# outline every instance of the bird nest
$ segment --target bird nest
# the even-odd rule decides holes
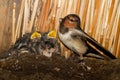
[[[120,78],[120,71],[119,73],[120,65],[120,61],[119,59],[108,61],[103,60],[99,59],[88,58],[84,58],[84,66],[80,63],[79,58],[79,56],[74,55],[67,59],[64,57],[60,55],[60,46],[56,38],[55,32],[53,30],[52,32],[42,33],[37,32],[29,33],[25,34],[23,37],[19,38],[11,48],[7,51],[6,52],[0,61],[0,80],[42,80],[119,80]]]

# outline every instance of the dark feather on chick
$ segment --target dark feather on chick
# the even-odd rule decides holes
[[[3,57],[4,58],[11,56],[14,57],[19,57],[20,54],[25,53],[29,53],[31,56],[31,54],[34,55],[44,55],[48,57],[51,57],[53,53],[61,54],[60,53],[60,47],[59,43],[58,43],[56,38],[52,38],[48,37],[48,33],[50,32],[44,33],[37,32],[42,35],[41,37],[37,37],[32,39],[30,38],[33,33],[33,32],[31,33],[27,33],[22,36],[24,37],[20,37],[11,48],[7,51],[5,53]]]

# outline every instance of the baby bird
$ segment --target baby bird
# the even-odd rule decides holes
[[[89,55],[87,54],[90,53],[101,56],[105,58],[106,57],[112,59],[116,59],[116,57],[111,54],[113,53],[111,53],[100,45],[100,44],[86,33],[81,29],[80,24],[81,22],[79,16],[78,16],[75,14],[70,14],[61,19],[60,24],[58,30],[58,34],[59,38],[64,45],[69,49],[73,51],[75,53],[80,56],[80,60],[83,60],[83,56],[85,55]],[[104,55],[103,55],[99,52],[103,52]]]
[[[13,46],[11,46],[11,48],[7,51],[5,53],[2,57],[3,58],[13,57],[16,58],[20,57],[20,56],[25,54],[34,55],[43,55],[50,58],[50,56],[51,58],[53,54],[60,54],[60,46],[58,42],[57,41],[56,35],[56,31],[53,30],[53,31],[42,33],[37,31],[29,33],[24,34],[24,35],[17,40]]]

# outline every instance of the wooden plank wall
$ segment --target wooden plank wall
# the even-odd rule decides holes
[[[10,8],[12,10],[10,6],[11,4],[12,6],[12,2],[8,0],[2,1],[4,0],[0,0],[0,48],[1,50],[0,51],[5,50],[3,49],[8,48],[6,44],[10,45],[11,38],[10,40],[11,34],[11,30],[10,32],[12,25],[11,27],[12,22],[11,18],[12,20],[12,11],[11,13]]]
[[[19,0],[0,0],[0,53],[1,53],[9,48],[11,44],[12,38],[12,24],[13,20],[12,22],[13,18],[12,20],[13,10],[13,3],[16,2],[17,3],[16,12],[16,17],[15,15],[17,21],[17,17],[19,13],[19,9],[21,4],[17,4],[22,2]]]
[[[8,45],[15,42],[17,38],[21,36],[27,32],[35,31],[35,30],[43,32],[49,31],[57,28],[59,24],[59,18],[61,18],[68,14],[74,13],[79,15],[81,19],[81,25],[82,29],[95,39],[114,54],[115,56],[120,57],[120,0],[17,0],[13,2],[9,5],[12,5],[13,10],[10,10],[11,14],[7,12],[9,8],[8,6],[3,10],[4,9],[0,7],[0,14],[6,16],[10,19],[9,20],[4,18],[0,18],[1,29],[0,33],[0,37],[3,38],[4,35],[4,42],[3,39],[0,39],[0,48],[4,46],[4,45]],[[0,0],[0,4],[4,4],[2,0]],[[6,2],[11,2],[8,0],[6,0]],[[8,28],[5,28],[5,26],[9,26]],[[19,2],[18,4],[18,1],[21,1],[21,3]],[[18,15],[18,19],[17,17],[16,15]],[[8,41],[8,38],[9,39],[11,40]],[[16,8],[21,7],[18,9]],[[5,12],[4,13],[4,14],[1,13]],[[66,49],[65,49],[66,51],[68,50]],[[7,32],[6,34],[4,33]],[[11,33],[10,31],[11,29]]]

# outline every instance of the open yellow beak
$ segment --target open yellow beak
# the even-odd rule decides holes
[[[53,30],[49,32],[48,35],[49,38],[56,38],[56,32],[57,31]]]
[[[39,37],[41,37],[41,34],[35,31],[31,36],[30,38],[33,39]]]

